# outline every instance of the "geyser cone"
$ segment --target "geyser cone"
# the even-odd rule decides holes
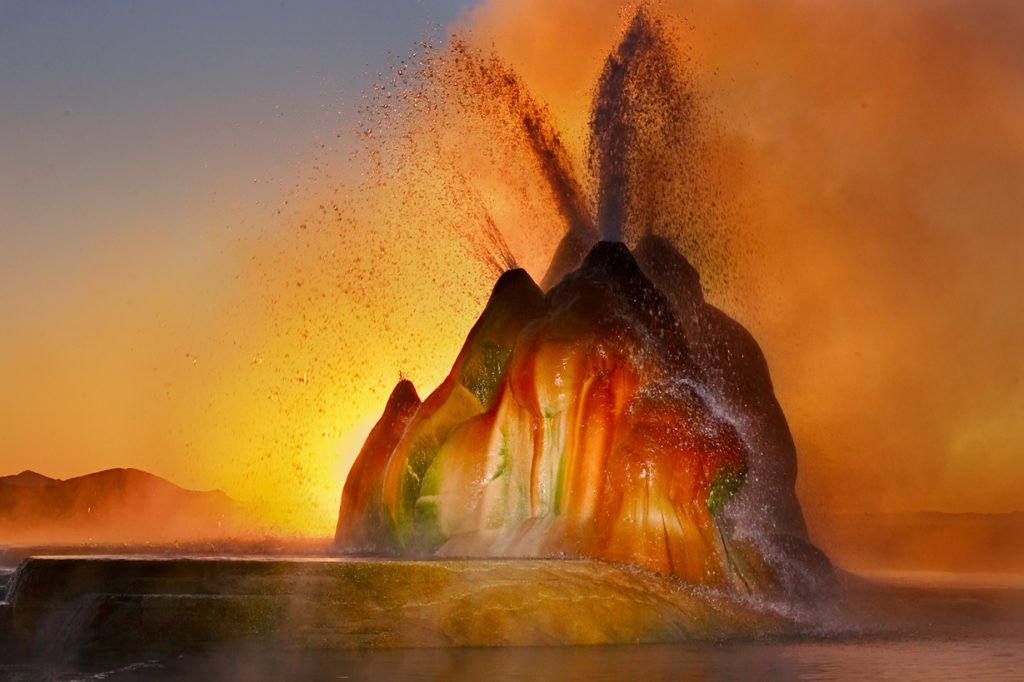
[[[672,295],[660,292],[622,242],[599,242],[579,266],[544,295],[523,270],[503,274],[448,378],[420,406],[393,398],[356,462],[345,488],[337,542],[343,549],[416,555],[483,556],[586,556],[636,564],[692,582],[755,592],[809,590],[829,571],[827,561],[808,544],[793,489],[793,447],[771,391],[763,358],[743,328],[704,303],[695,271],[665,242],[645,240],[637,253],[660,272]],[[726,364],[733,349],[745,353],[735,368]],[[716,355],[710,343],[721,343],[726,353]],[[780,421],[783,433],[762,427]],[[411,418],[396,402],[415,410]]]

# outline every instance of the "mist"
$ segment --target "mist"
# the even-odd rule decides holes
[[[765,351],[779,397],[798,443],[800,497],[809,512],[930,510],[996,512],[1016,510],[1024,483],[1022,440],[1024,319],[1021,314],[1024,196],[1018,191],[1024,177],[1024,55],[1016,38],[1024,24],[1024,11],[999,3],[904,3],[897,7],[849,3],[667,2],[658,6],[678,26],[674,35],[700,90],[715,139],[708,158],[724,202],[726,253],[704,264],[701,275],[712,300],[749,327]],[[491,2],[473,10],[464,21],[470,36],[506,58],[562,127],[577,133],[585,122],[594,82],[604,55],[630,16],[612,4],[569,2]],[[697,241],[724,237],[705,233]]]

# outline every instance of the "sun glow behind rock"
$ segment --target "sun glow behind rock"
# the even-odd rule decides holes
[[[318,533],[333,529],[341,483],[399,372],[427,391],[442,381],[465,332],[482,309],[495,276],[515,263],[540,280],[565,229],[556,200],[538,168],[537,145],[554,144],[540,136],[530,141],[521,116],[528,111],[534,122],[545,115],[517,83],[503,80],[495,95],[495,79],[505,79],[504,65],[456,45],[410,55],[410,67],[398,63],[372,95],[359,128],[365,141],[352,166],[343,166],[334,147],[320,151],[309,177],[301,178],[271,216],[260,241],[242,243],[247,291],[255,292],[239,326],[262,331],[248,342],[256,362],[229,374],[225,411],[243,415],[239,428],[249,428],[245,441],[264,453],[245,460],[239,488],[285,528]]]

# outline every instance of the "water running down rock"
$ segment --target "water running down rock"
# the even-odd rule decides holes
[[[703,301],[693,269],[663,240],[650,236],[639,243],[636,253],[674,287],[672,300],[660,292],[622,242],[598,242],[579,267],[545,295],[522,269],[502,275],[445,382],[421,403],[409,381],[401,381],[357,460],[345,486],[336,540],[348,552],[422,556],[493,557],[591,557],[638,565],[695,583],[754,593],[809,593],[825,585],[829,571],[827,559],[809,544],[794,491],[795,459],[787,427],[772,393],[764,359],[746,330]]]

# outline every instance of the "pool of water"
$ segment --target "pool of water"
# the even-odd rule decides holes
[[[120,668],[86,672],[45,668],[41,665],[0,667],[0,678],[13,680],[166,680],[191,679],[262,680],[299,679],[347,680],[485,680],[489,682],[532,679],[579,680],[857,680],[995,680],[1024,679],[1024,641],[1014,637],[964,637],[956,638],[906,638],[825,640],[789,642],[523,649],[440,649],[426,650],[301,653],[236,651],[162,661],[142,661]]]

